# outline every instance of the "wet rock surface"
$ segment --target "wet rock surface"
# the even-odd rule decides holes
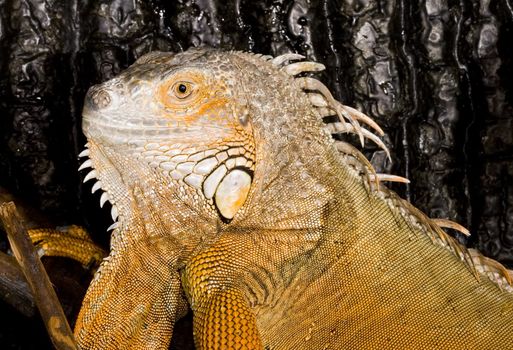
[[[408,177],[413,183],[406,187],[392,187],[432,217],[450,218],[467,226],[473,232],[468,244],[513,268],[513,46],[510,39],[513,32],[513,5],[511,0],[423,1],[392,0],[274,1],[218,1],[214,0],[180,1],[98,1],[0,0],[0,184],[39,208],[55,222],[86,224],[103,244],[107,244],[108,210],[100,211],[97,196],[89,194],[91,187],[80,185],[84,174],[78,174],[77,156],[85,142],[80,127],[83,98],[90,85],[110,79],[149,50],[177,51],[201,45],[276,55],[295,51],[326,65],[327,70],[320,75],[339,100],[364,111],[377,120],[386,131],[385,141],[393,155],[393,163],[385,161],[384,154],[369,145],[366,151],[378,170]],[[8,339],[8,349],[30,349],[37,346]],[[0,318],[5,322],[7,313],[2,312]]]

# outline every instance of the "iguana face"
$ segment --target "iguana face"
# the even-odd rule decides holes
[[[234,94],[235,75],[234,65],[227,59],[223,60],[213,52],[203,50],[177,54],[154,52],[141,58],[132,66],[116,78],[100,85],[92,86],[87,95],[83,115],[83,129],[89,141],[90,157],[96,175],[113,205],[123,201],[117,193],[130,189],[120,189],[119,181],[129,186],[131,182],[151,181],[155,172],[159,178],[154,181],[160,187],[167,186],[187,201],[192,202],[225,221],[231,221],[248,196],[255,164],[255,152],[252,127],[243,94]],[[102,164],[102,160],[117,169],[117,179],[107,173],[112,167]],[[95,147],[101,149],[101,155],[93,156]]]

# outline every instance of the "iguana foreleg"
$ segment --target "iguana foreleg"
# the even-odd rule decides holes
[[[196,256],[188,265],[183,274],[184,287],[188,295],[194,315],[193,321],[195,344],[198,349],[263,349],[257,326],[255,316],[243,291],[237,277],[243,270],[243,260],[235,258],[222,239],[214,246]]]
[[[174,323],[187,312],[187,304],[182,293],[180,278],[175,261],[177,254],[173,254],[162,238],[147,242],[140,242],[121,252],[113,251],[98,271],[83,302],[83,306],[77,320],[75,331],[76,338],[84,349],[167,349],[171,339]]]

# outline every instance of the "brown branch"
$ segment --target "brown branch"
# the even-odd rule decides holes
[[[0,298],[26,317],[32,317],[36,311],[36,305],[29,286],[15,258],[4,253],[0,252]]]
[[[60,303],[43,266],[39,258],[36,253],[31,241],[13,202],[9,202],[0,205],[0,218],[3,222],[4,228],[7,233],[11,248],[30,286],[39,310],[53,344],[57,350],[78,349],[69,325],[63,311]]]

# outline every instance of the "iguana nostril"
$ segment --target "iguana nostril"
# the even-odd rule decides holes
[[[104,108],[110,105],[111,101],[111,97],[109,93],[107,91],[103,90],[98,90],[93,94],[92,99],[93,103],[99,108]]]
[[[110,93],[103,88],[99,87],[92,87],[87,94],[86,99],[89,102],[90,106],[96,109],[102,109],[107,107],[111,104],[112,100]]]

